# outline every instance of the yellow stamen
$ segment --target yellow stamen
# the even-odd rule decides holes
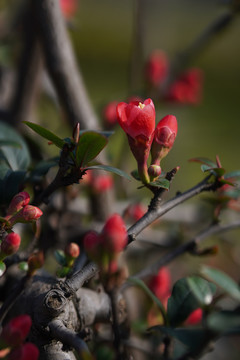
[[[138,107],[142,109],[145,107],[145,104],[144,104],[140,102],[139,101]]]

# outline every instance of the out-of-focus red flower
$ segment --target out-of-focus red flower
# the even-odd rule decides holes
[[[7,215],[11,215],[18,211],[23,207],[29,204],[30,198],[30,197],[28,193],[24,191],[25,192],[21,192],[15,195],[11,201],[9,206],[7,210]]]
[[[138,165],[138,169],[139,175],[144,184],[149,182],[149,178],[147,170],[147,161],[152,143],[153,135],[155,128],[155,108],[153,103],[151,99],[146,99],[143,103],[139,102],[132,102],[128,104],[123,102],[119,103],[117,106],[117,113],[118,121],[120,125],[127,135],[129,144],[132,152],[137,161]]]
[[[28,273],[31,277],[36,271],[36,270],[40,269],[44,264],[44,256],[43,251],[37,251],[35,252],[29,256],[28,261]]]
[[[101,262],[101,246],[102,240],[96,232],[92,231],[89,231],[85,236],[83,242],[84,248],[89,257],[94,261],[96,261],[98,264],[100,260]]]
[[[151,290],[156,296],[158,298],[163,302],[169,297],[170,292],[171,276],[169,271],[166,267],[162,267],[159,271],[158,274],[152,277],[149,283],[149,287]]]
[[[185,321],[185,324],[188,325],[195,325],[200,323],[202,319],[203,313],[202,309],[201,308],[197,308],[199,309],[194,310],[188,317]]]
[[[29,343],[25,343],[17,348],[13,349],[8,356],[7,360],[37,360],[39,357],[39,351],[35,344]]]
[[[104,226],[100,236],[102,236],[103,240],[103,245],[105,249],[109,252],[110,256],[115,257],[115,254],[117,254],[123,250],[127,244],[127,231],[124,222],[122,218],[119,214],[114,214],[107,220]]]
[[[71,18],[75,14],[77,10],[78,0],[60,0],[60,7],[65,18],[67,19]]]
[[[79,245],[73,242],[72,242],[68,244],[67,244],[64,251],[66,255],[72,258],[77,258],[79,256],[80,252],[80,250]]]
[[[126,210],[124,212],[124,218],[129,218],[134,221],[138,221],[146,212],[146,210],[142,204],[136,203],[137,204],[132,204],[128,206]]]
[[[179,103],[186,104],[191,104],[195,105],[199,104],[202,100],[203,78],[203,73],[201,69],[194,68],[190,69],[180,76],[170,87],[166,97],[167,100]]]
[[[96,177],[92,177],[90,184],[91,185],[93,190],[98,193],[106,191],[112,188],[113,186],[113,179],[111,175],[105,174],[103,175],[97,175]]]
[[[169,67],[169,63],[168,59],[166,55],[163,51],[159,50],[154,50],[150,55],[146,63],[145,70],[145,75],[146,79],[151,85],[155,87],[161,84],[166,78],[168,73]]]
[[[0,258],[3,257],[11,255],[17,252],[20,246],[21,240],[20,236],[16,233],[12,232],[13,233],[10,233],[3,239],[1,244],[0,247]]]
[[[112,126],[116,124],[117,122],[117,115],[116,108],[118,103],[117,101],[113,101],[109,103],[103,108],[103,112],[102,112],[104,123],[109,126]]]
[[[7,346],[13,347],[18,345],[22,343],[26,338],[29,332],[32,325],[32,321],[30,316],[28,315],[19,315],[8,322],[3,328],[0,338]]]

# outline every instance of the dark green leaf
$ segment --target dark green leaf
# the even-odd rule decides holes
[[[212,330],[221,333],[230,333],[237,329],[239,334],[240,332],[240,316],[239,312],[235,311],[222,311],[218,312],[214,312],[210,314],[207,318],[207,326]]]
[[[6,270],[6,266],[4,262],[0,261],[0,277],[3,275]]]
[[[94,169],[98,170],[102,170],[110,172],[126,178],[129,180],[131,180],[131,178],[128,174],[121,170],[110,166],[104,165],[94,165],[86,168],[85,170],[94,170]]]
[[[188,283],[188,278],[182,278],[176,282],[173,288],[171,296],[168,301],[167,309],[167,313],[171,326],[175,326],[184,322],[191,313],[201,305],[201,304],[196,296],[196,288],[194,292]],[[199,281],[198,283],[195,279],[194,283],[195,287],[199,287],[198,292],[200,293],[204,293],[203,288],[203,283]]]
[[[62,149],[64,144],[65,144],[65,141],[60,138],[50,131],[37,124],[31,123],[33,122],[23,121],[23,123],[24,123],[34,131],[44,138],[50,141],[54,144],[59,148]]]
[[[67,263],[66,259],[66,255],[65,255],[64,251],[60,250],[56,250],[54,253],[55,258],[58,263],[63,266],[65,266]]]
[[[166,324],[167,319],[166,316],[166,312],[164,307],[162,303],[151,291],[142,280],[137,278],[131,277],[129,277],[128,280],[128,282],[130,282],[139,287],[151,298],[153,302],[155,302],[158,307],[160,310],[164,318]]]
[[[76,151],[76,165],[80,167],[83,167],[91,161],[96,158],[96,157],[103,149],[106,145],[108,141],[106,137],[96,132],[92,131],[87,131],[82,134],[79,140]]]
[[[0,141],[8,141],[16,143],[20,145],[20,147],[5,146],[1,146],[0,157],[0,168],[5,166],[5,171],[7,167],[14,171],[21,170],[25,170],[29,167],[30,161],[30,155],[26,144],[23,138],[11,127],[4,123],[0,123]],[[0,178],[2,178],[2,173],[0,169],[1,174]]]
[[[230,277],[225,273],[217,269],[205,266],[203,266],[201,270],[201,273],[205,278],[214,283],[218,286],[227,294],[233,298],[239,301],[240,301],[240,289],[237,283]]]
[[[201,157],[196,157],[198,158],[193,158],[188,161],[193,162],[195,162],[208,165],[210,167],[216,168],[214,167],[216,167],[216,163],[207,158]]]
[[[170,183],[169,180],[168,180],[164,178],[160,179],[158,179],[153,182],[150,182],[149,185],[160,188],[165,188],[163,189],[169,190]]]
[[[159,326],[155,326],[150,329],[151,330],[157,330],[161,332],[177,339],[187,346],[190,351],[194,353],[194,352],[198,352],[204,345],[208,339],[208,334],[205,329],[198,329],[188,328],[190,329],[180,328],[176,329]]]
[[[19,192],[21,188],[21,186],[24,182],[26,174],[26,171],[16,171],[8,170],[3,179],[0,178],[0,195],[1,203],[6,204],[4,203],[8,203],[11,200],[13,196]]]
[[[213,298],[214,293],[215,295],[216,290],[216,286],[213,284],[200,277],[196,276],[191,276],[193,277],[188,277],[187,280],[189,287],[201,306],[208,305],[212,302]]]
[[[225,173],[225,169],[216,167],[210,167],[207,165],[203,164],[202,166],[201,164],[201,170],[204,172],[209,171],[213,173],[214,175],[219,177],[224,175]]]
[[[141,181],[139,174],[137,169],[136,169],[132,171],[131,174],[131,175],[135,180],[140,181]]]
[[[96,133],[100,134],[108,138],[115,133],[113,132],[115,131],[96,131]],[[90,131],[88,130],[81,130],[80,133],[81,136],[83,134]]]
[[[240,178],[240,170],[235,170],[237,171],[233,171],[226,174],[224,176],[225,179],[238,178]]]
[[[37,180],[41,177],[47,174],[47,173],[50,169],[51,168],[58,165],[59,159],[59,157],[57,157],[52,159],[40,161],[31,172],[30,174],[30,178],[33,180]]]

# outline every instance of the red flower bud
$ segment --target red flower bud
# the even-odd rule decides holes
[[[188,316],[189,317],[185,320],[185,324],[188,325],[195,325],[201,322],[203,314],[203,312],[201,308],[199,308],[195,310]]]
[[[35,344],[29,343],[25,343],[17,348],[12,350],[9,355],[7,359],[10,360],[37,360],[39,357],[39,351]]]
[[[73,242],[70,243],[66,246],[64,251],[66,255],[72,258],[76,258],[78,257],[80,253],[80,249],[78,245],[79,244],[77,244]]]
[[[77,9],[77,0],[60,0],[60,6],[63,14],[66,19],[68,19],[70,18],[76,13]]]
[[[89,231],[85,236],[83,242],[85,251],[92,260],[99,262],[101,255],[101,240],[99,236],[96,232],[92,231]]]
[[[7,346],[11,346],[12,347],[21,344],[26,338],[30,330],[32,323],[31,317],[28,315],[21,315],[12,319],[9,323],[4,326],[1,335],[1,339]]]
[[[43,213],[42,212],[39,208],[31,205],[26,205],[22,210],[22,215],[25,221],[32,221],[36,220],[40,217],[41,217]]]
[[[148,169],[148,173],[150,177],[151,181],[160,176],[161,172],[161,167],[158,165],[150,165]]]
[[[28,205],[29,201],[30,201],[30,197],[28,193],[24,191],[25,192],[21,192],[15,195],[11,201],[11,202],[7,210],[7,215],[11,215],[18,211],[23,207],[27,205]]]
[[[172,147],[174,143],[177,133],[178,127],[176,117],[172,115],[168,115],[159,121],[154,133],[154,137],[151,150],[152,160],[152,164],[154,164],[159,165],[162,158],[166,156],[169,151]]]
[[[168,72],[169,66],[168,60],[166,55],[163,51],[159,50],[154,50],[156,51],[153,51],[148,60],[146,64],[145,71],[145,75],[146,79],[152,86],[156,87],[156,86],[161,84],[166,78]]]
[[[21,240],[20,236],[16,233],[13,232],[9,234],[2,240],[2,242],[0,246],[0,251],[1,253],[0,258],[3,257],[11,255],[17,252],[20,246]]]
[[[162,301],[168,297],[170,290],[171,277],[169,272],[167,268],[166,267],[162,267],[159,271],[157,275],[153,276],[151,280],[150,279],[149,287],[151,290],[156,296],[158,298]]]
[[[116,108],[118,103],[116,102],[118,101],[113,101],[109,103],[103,108],[103,119],[106,125],[112,126],[116,124],[117,122],[117,115]]]
[[[203,72],[199,69],[190,69],[183,74],[170,86],[169,91],[166,97],[168,100],[184,104],[200,104],[202,96],[203,78]]]
[[[144,183],[149,183],[149,177],[147,171],[147,162],[153,137],[153,133],[155,128],[155,108],[153,103],[151,99],[146,99],[143,103],[139,102],[130,102],[129,104],[122,102],[118,104],[117,108],[117,112],[118,122],[125,132],[127,134],[130,147],[133,154],[137,161],[139,174],[141,178]]]
[[[109,255],[114,258],[116,254],[117,254],[123,250],[127,244],[127,233],[125,225],[120,215],[116,214],[113,214],[107,221],[101,233],[101,236],[103,240],[103,245],[104,249],[106,249]]]
[[[30,256],[28,259],[28,273],[29,275],[33,275],[37,269],[41,268],[43,266],[44,262],[44,255],[42,251],[37,251],[31,255]]]

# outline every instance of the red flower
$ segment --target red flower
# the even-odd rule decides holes
[[[70,18],[76,13],[77,9],[77,0],[60,0],[60,6],[63,14],[66,19],[68,19]]]
[[[21,192],[17,194],[16,194],[11,201],[11,202],[7,210],[7,215],[11,215],[18,211],[23,207],[27,205],[28,205],[29,201],[30,201],[30,197],[28,193],[26,192]]]
[[[147,211],[141,204],[137,203],[135,204],[129,205],[124,212],[124,218],[130,218],[130,220],[138,221],[146,212]]]
[[[117,115],[116,108],[118,103],[116,102],[118,101],[112,101],[105,106],[103,110],[103,119],[107,126],[108,125],[112,126],[115,125],[117,122]]]
[[[166,97],[168,100],[184,104],[198,104],[201,102],[202,96],[203,78],[203,74],[201,70],[196,68],[192,68],[194,69],[190,69],[179,77],[170,87],[168,93]]]
[[[7,360],[37,360],[39,357],[39,351],[37,347],[34,344],[30,343],[25,343],[17,348],[12,350],[8,356]]]
[[[133,154],[137,161],[138,165],[138,171],[141,178],[144,183],[149,183],[149,178],[147,170],[147,162],[153,137],[153,133],[155,128],[155,108],[153,103],[151,99],[146,99],[143,103],[139,102],[130,102],[129,104],[122,102],[118,104],[117,109],[118,122],[125,132],[127,134],[130,147]]]
[[[169,63],[166,55],[163,51],[159,50],[154,50],[156,51],[153,51],[148,60],[146,64],[145,71],[145,76],[148,82],[155,87],[160,84],[165,80],[168,73],[169,67]]]
[[[162,301],[163,301],[169,296],[170,290],[171,276],[168,269],[166,267],[162,267],[159,271],[157,275],[153,276],[151,280],[150,279],[149,287],[151,290],[156,296],[158,298]]]
[[[13,232],[9,234],[2,240],[2,242],[0,246],[0,251],[1,253],[0,258],[3,257],[11,255],[17,252],[20,246],[21,240],[20,236],[16,233]]]
[[[176,117],[172,115],[167,115],[161,120],[159,122],[155,130],[154,135],[151,151],[152,159],[152,164],[154,164],[159,165],[162,158],[165,157],[172,147],[174,143],[177,133],[178,127]]]
[[[108,251],[109,255],[113,257],[124,249],[127,244],[127,231],[124,222],[119,214],[113,214],[107,221],[102,231],[100,236],[102,237],[103,241],[103,247]]]
[[[101,249],[102,251],[101,245],[102,241],[97,233],[93,231],[89,231],[85,236],[83,241],[84,247],[84,248],[86,252],[90,258],[98,263],[101,262]]]
[[[203,312],[201,308],[199,308],[195,310],[188,316],[189,317],[185,320],[185,324],[188,325],[195,325],[201,322],[202,318]]]
[[[8,322],[8,324],[4,326],[1,335],[1,339],[7,346],[11,346],[12,347],[18,345],[23,342],[26,338],[30,330],[32,323],[32,321],[29,315],[21,315],[14,318]]]

